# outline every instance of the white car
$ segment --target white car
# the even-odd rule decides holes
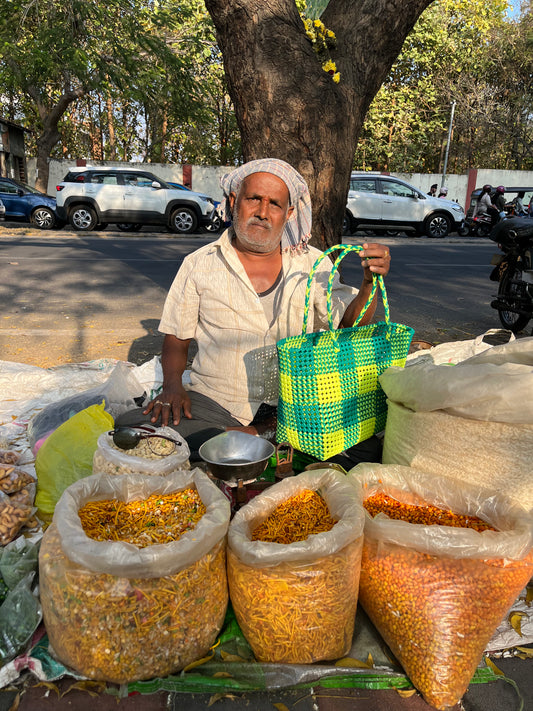
[[[136,169],[96,167],[71,168],[62,182],[56,186],[57,214],[76,230],[85,231],[104,228],[109,222],[121,225],[123,229],[132,230],[139,229],[141,225],[165,225],[175,232],[185,234],[194,233],[198,227],[211,224],[215,209],[214,202],[208,197],[189,191],[184,192],[176,189],[151,173]]]
[[[351,176],[344,225],[345,235],[360,229],[370,229],[382,234],[390,230],[400,231],[413,230],[418,234],[425,234],[431,237],[443,237],[460,227],[465,217],[463,209],[458,203],[441,198],[431,197],[408,183],[398,178],[380,174],[362,173],[353,173]]]

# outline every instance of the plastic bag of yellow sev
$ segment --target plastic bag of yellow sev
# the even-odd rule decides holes
[[[438,709],[454,707],[464,694],[487,645],[497,627],[533,573],[533,533],[530,516],[499,493],[442,476],[437,477],[400,465],[361,464],[350,471],[349,478],[362,493],[363,505],[374,503],[373,516],[365,512],[365,529],[359,593],[359,601],[405,670],[414,685],[431,705]],[[383,494],[393,500],[386,511]],[[472,516],[489,525],[487,529]]]
[[[226,536],[230,515],[229,501],[202,471],[195,470],[170,473],[164,477],[131,474],[127,476],[94,475],[81,480],[67,488],[56,506],[53,524],[45,531],[39,554],[40,588],[44,619],[51,645],[60,661],[89,678],[121,683],[171,674],[204,656],[214,642],[222,626],[228,602],[226,570]],[[104,518],[110,537],[119,540],[98,540],[94,537]],[[106,515],[96,513],[105,506]]]
[[[305,472],[281,481],[253,499],[236,513],[230,525],[228,536],[228,579],[232,604],[239,624],[257,659],[262,662],[301,663],[336,659],[345,655],[351,646],[357,600],[363,527],[363,513],[359,496],[342,473],[330,469]],[[308,491],[319,493],[327,505],[331,517],[337,521],[330,530],[312,534],[308,538],[291,543],[252,540],[254,531],[293,497]],[[297,507],[294,515],[300,524],[306,514],[305,508]]]

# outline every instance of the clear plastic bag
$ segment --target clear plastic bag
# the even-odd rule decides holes
[[[354,626],[364,519],[359,495],[340,472],[328,469],[310,471],[285,479],[257,496],[237,512],[230,526],[228,541],[228,579],[232,604],[239,624],[257,659],[262,662],[305,663],[342,657],[350,648]],[[252,532],[280,503],[306,489],[319,492],[327,503],[331,516],[338,521],[330,531],[309,536],[306,540],[288,544],[252,541]]]
[[[95,475],[79,481],[67,489],[57,505],[53,523],[44,534],[39,559],[41,598],[47,631],[55,653],[61,661],[85,676],[120,683],[166,675],[175,672],[204,655],[214,642],[223,622],[228,599],[225,560],[226,545],[225,540],[230,514],[229,502],[203,472],[196,470],[172,473],[165,477],[134,475],[123,477]],[[181,490],[189,487],[195,487],[207,510],[194,529],[183,534],[179,540],[140,548],[125,542],[92,540],[85,535],[78,514],[79,508],[88,502],[115,498],[126,502]]]
[[[25,649],[42,618],[41,608],[38,598],[32,593],[32,583],[36,572],[31,572],[21,579],[17,584],[7,595],[0,607],[0,666],[13,659]]]
[[[443,709],[454,706],[465,692],[486,646],[501,620],[533,573],[533,531],[530,517],[498,493],[443,477],[438,477],[397,465],[359,464],[348,475],[364,499],[376,493],[385,493],[403,503],[420,505],[424,502],[455,513],[479,517],[496,529],[479,532],[474,529],[435,525],[428,526],[392,519],[380,512],[373,518],[365,512],[365,530],[359,593],[360,603],[405,670],[414,685],[434,708]]]
[[[181,435],[171,428],[167,427],[161,427],[155,429],[155,434],[163,435],[170,438],[176,442],[175,451],[167,456],[155,456],[148,458],[133,455],[130,450],[121,450],[114,447],[112,435],[104,432],[98,439],[98,445],[93,460],[93,474],[105,473],[111,475],[121,475],[135,473],[163,476],[173,471],[180,470],[186,470],[190,468],[189,458],[190,452],[188,445]]]

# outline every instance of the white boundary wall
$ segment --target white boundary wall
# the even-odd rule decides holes
[[[502,171],[483,169],[477,169],[477,175],[471,176],[471,183],[469,187],[469,175],[446,175],[445,184],[448,189],[448,199],[455,200],[464,207],[468,207],[468,192],[487,183],[496,186],[501,184],[507,187],[533,187],[533,171]],[[220,178],[226,173],[232,170],[233,166],[192,166],[186,168],[192,174],[191,189],[210,195],[216,200],[222,200],[222,192],[220,186]],[[130,167],[149,171],[165,180],[184,183],[184,172],[182,164],[128,163],[108,161],[95,161],[87,160],[86,165],[91,166]],[[47,194],[55,196],[56,191],[55,187],[63,178],[69,169],[76,166],[77,162],[73,160],[59,160],[51,159]],[[427,193],[431,185],[437,183],[440,187],[443,175],[411,173],[390,173],[403,179]],[[27,161],[28,182],[34,186],[36,179],[36,160],[30,157]]]

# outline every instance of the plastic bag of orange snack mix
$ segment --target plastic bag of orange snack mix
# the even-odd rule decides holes
[[[441,476],[437,477],[400,465],[361,464],[350,471],[349,477],[361,493],[365,510],[365,528],[359,594],[361,604],[413,683],[429,704],[440,710],[454,706],[464,694],[487,645],[497,627],[533,573],[533,541],[531,516],[498,493]]]
[[[214,642],[223,624],[228,600],[226,569],[226,536],[230,514],[229,502],[203,472],[195,470],[170,473],[164,477],[133,474],[127,476],[93,475],[74,483],[66,489],[56,506],[53,523],[44,533],[39,558],[41,599],[45,624],[52,647],[59,660],[89,678],[121,683],[171,674],[204,656]]]
[[[235,514],[228,533],[228,579],[232,604],[239,624],[257,659],[262,662],[299,663],[336,659],[345,655],[351,646],[357,600],[364,517],[359,496],[345,476],[334,470],[327,469],[305,472],[277,483],[253,499]]]

